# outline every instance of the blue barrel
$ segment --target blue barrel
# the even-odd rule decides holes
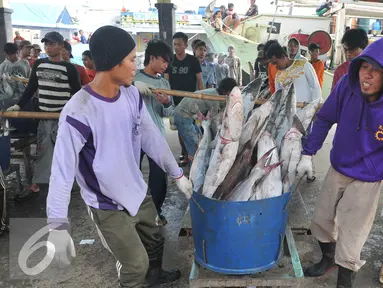
[[[3,172],[9,168],[11,155],[11,147],[10,136],[0,136],[0,152],[1,150],[0,157],[0,166]]]
[[[269,269],[278,263],[283,251],[283,244],[287,221],[287,211],[286,206],[290,197],[291,191],[280,196],[261,200],[237,202],[223,201],[208,198],[194,191],[190,204],[190,209],[192,225],[192,232],[195,250],[194,255],[198,264],[215,272],[232,275],[241,275],[258,273]]]

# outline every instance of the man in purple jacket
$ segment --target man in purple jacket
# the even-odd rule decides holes
[[[168,272],[162,270],[162,260],[164,244],[164,237],[160,234],[161,222],[152,199],[147,193],[147,187],[140,170],[140,159],[141,149],[160,167],[171,177],[176,180],[177,185],[187,198],[191,197],[192,187],[190,181],[184,176],[160,131],[153,122],[136,87],[131,86],[136,70],[135,62],[136,52],[134,40],[125,30],[112,26],[105,26],[98,29],[93,35],[90,41],[90,48],[97,72],[94,80],[74,95],[65,106],[60,115],[58,135],[54,152],[47,204],[48,221],[51,229],[48,239],[48,255],[52,255],[64,262],[68,262],[67,251],[75,255],[73,242],[67,231],[68,223],[68,207],[73,182],[75,177],[81,189],[81,194],[91,218],[95,224],[102,243],[115,257],[120,287],[144,287],[175,281],[180,277],[180,271]]]
[[[304,146],[301,159],[297,169],[299,177],[307,173],[308,177],[312,177],[312,156],[321,148],[330,128],[337,123],[337,128],[333,142],[333,147],[330,154],[331,165],[318,196],[311,228],[312,233],[319,243],[323,256],[320,262],[306,269],[306,276],[317,277],[322,275],[333,266],[338,265],[338,288],[352,287],[356,271],[360,269],[365,262],[360,259],[360,253],[372,227],[379,199],[383,177],[383,38],[373,43],[365,49],[363,53],[351,62],[348,73],[338,83],[318,113],[311,133]]]

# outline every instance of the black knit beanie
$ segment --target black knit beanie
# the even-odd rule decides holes
[[[117,27],[111,26],[103,26],[95,31],[90,39],[89,48],[97,71],[106,71],[110,70],[117,65],[121,63],[124,58],[134,49],[136,45],[134,40],[128,32],[124,30]]]

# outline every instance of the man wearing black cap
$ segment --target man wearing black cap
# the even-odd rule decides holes
[[[152,287],[158,284],[171,282],[180,278],[180,271],[167,272],[162,269],[162,260],[164,244],[164,238],[161,234],[161,221],[140,170],[140,158],[141,150],[169,175],[175,180],[179,190],[189,199],[192,192],[191,182],[184,176],[160,131],[154,123],[137,88],[131,85],[135,76],[136,68],[135,60],[136,56],[135,42],[127,32],[114,26],[104,26],[95,31],[89,43],[91,53],[97,72],[93,81],[71,98],[61,113],[59,129],[54,154],[47,203],[47,214],[51,229],[48,240],[55,248],[51,255],[67,260],[67,250],[75,255],[73,242],[68,232],[68,208],[74,177],[81,188],[81,194],[105,248],[115,256],[120,287]]]
[[[73,64],[76,68],[80,76],[81,85],[83,86],[88,84],[90,81],[89,77],[84,67],[80,65],[76,64],[73,63]],[[64,41],[64,46],[62,50],[62,58],[63,60],[68,62],[71,63],[70,60],[74,56],[70,53],[72,52],[72,48],[70,43],[66,41]]]
[[[47,112],[60,112],[71,96],[81,89],[79,75],[76,69],[72,64],[62,60],[61,55],[64,41],[63,36],[56,32],[48,32],[41,41],[45,46],[45,50],[49,58],[40,59],[36,60],[33,67],[28,85],[17,105],[10,107],[7,111],[18,111],[26,105],[30,99],[38,89],[39,95],[38,103],[40,111]],[[27,199],[31,196],[35,196],[40,189],[38,184],[48,184],[50,175],[52,157],[58,126],[58,120],[40,120],[37,133],[37,152],[33,175],[32,185],[30,185],[25,193],[18,196],[17,200],[23,200]]]

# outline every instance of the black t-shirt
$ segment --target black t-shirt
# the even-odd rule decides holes
[[[165,73],[169,74],[169,80],[171,89],[176,90],[180,90],[184,91],[195,92],[197,88],[197,79],[196,74],[202,72],[200,64],[197,58],[191,55],[187,54],[183,60],[178,60],[175,54],[172,62]],[[175,97],[173,99],[176,106],[182,99],[182,97]]]

